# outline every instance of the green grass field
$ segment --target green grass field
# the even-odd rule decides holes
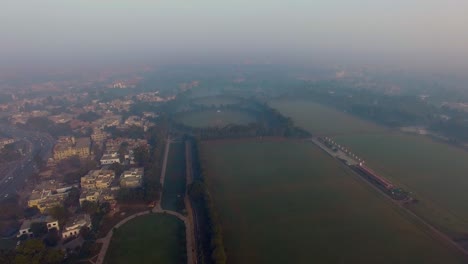
[[[394,182],[413,192],[415,197],[421,200],[420,204],[413,205],[412,209],[443,230],[454,236],[468,232],[468,197],[467,193],[468,187],[468,153],[464,150],[453,147],[446,144],[437,142],[427,137],[399,134],[394,135],[360,135],[334,137],[336,141],[349,147],[356,153],[364,158],[369,166]]]
[[[175,211],[182,212],[185,208],[183,199],[185,194],[186,177],[185,162],[185,143],[181,142],[172,143],[169,151],[167,167],[161,203],[163,209],[171,210]]]
[[[298,100],[276,100],[271,102],[270,101],[270,106],[276,109],[285,115],[292,118],[296,125],[305,129],[314,134],[333,136],[334,135],[341,135],[369,133],[381,133],[387,130],[370,122],[359,119],[351,115],[310,101]]]
[[[151,214],[135,218],[119,228],[113,235],[104,263],[110,264],[145,263],[151,264],[156,263],[173,264],[187,264],[186,256],[185,227],[182,221],[173,216],[158,214]]]
[[[178,121],[188,126],[197,127],[222,127],[226,126],[230,124],[238,124],[242,125],[250,123],[255,122],[255,118],[246,113],[239,112],[235,111],[225,111],[207,110],[205,111],[188,113],[184,113],[183,115],[179,116]]]
[[[244,141],[221,141],[205,142],[202,146],[202,159],[207,172],[207,180],[222,222],[229,263],[462,263],[461,256],[453,249],[433,238],[425,228],[412,221],[401,208],[395,206],[385,197],[311,143],[298,141],[264,141],[246,140]]]
[[[365,160],[371,168],[413,193],[413,195],[421,201],[409,208],[431,223],[450,235],[457,238],[467,233],[468,229],[468,212],[467,208],[468,200],[466,193],[468,189],[468,156],[467,152],[444,143],[437,142],[428,137],[393,132],[345,113],[311,102],[288,100],[272,102],[272,105],[284,114],[291,117],[301,126],[314,133],[333,136],[336,142],[346,146]]]
[[[239,103],[241,101],[237,98],[229,96],[218,95],[216,96],[211,96],[199,98],[192,100],[193,103],[208,106],[216,105],[214,106],[225,105],[230,105]]]

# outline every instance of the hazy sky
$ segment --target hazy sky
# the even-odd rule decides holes
[[[0,0],[0,61],[29,60],[56,58],[67,60],[82,58],[130,57],[187,60],[211,59],[274,61],[299,59],[303,62],[329,58],[334,61],[352,60],[431,64],[452,65],[466,65],[468,61],[468,0],[290,0],[286,1],[264,0],[189,0],[185,1],[171,0],[155,0],[151,1],[135,0]]]

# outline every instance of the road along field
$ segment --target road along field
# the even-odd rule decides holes
[[[185,227],[183,222],[174,216],[161,214],[149,214],[147,215],[138,217],[130,221],[119,228],[114,232],[104,263],[112,264],[143,263],[141,264],[166,263],[183,264],[187,263],[185,233]]]
[[[178,212],[182,212],[185,208],[184,204],[184,200],[186,181],[185,158],[185,142],[172,142],[171,145],[168,156],[164,186],[162,195],[161,204],[162,208],[166,210],[170,210]]]
[[[209,187],[222,222],[227,255],[229,263],[463,263],[458,251],[432,237],[430,232],[407,215],[405,210],[395,205],[380,193],[310,142],[282,140],[237,140],[233,141],[211,141],[202,144],[202,159]]]
[[[185,113],[178,116],[177,121],[182,123],[185,125],[193,127],[224,127],[230,124],[236,124],[243,125],[255,122],[256,118],[246,113],[237,111],[221,110],[207,110],[197,112]]]
[[[409,208],[434,226],[443,231],[457,241],[468,241],[467,235],[468,227],[468,211],[466,207],[468,200],[466,193],[468,189],[468,178],[465,174],[468,170],[468,153],[453,146],[436,141],[428,137],[392,132],[376,125],[339,111],[312,102],[289,100],[284,100],[270,103],[281,112],[291,118],[309,131],[319,134],[328,134],[339,144],[343,145],[365,160],[368,166],[393,182],[411,192],[411,195],[420,201],[409,206]],[[360,129],[362,133],[355,133]]]

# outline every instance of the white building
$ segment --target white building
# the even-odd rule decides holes
[[[78,236],[81,228],[86,227],[91,228],[91,219],[89,215],[87,214],[82,214],[74,217],[70,220],[67,223],[64,227],[62,233],[62,238],[66,238]]]
[[[144,168],[142,167],[140,168],[132,168],[122,173],[120,181],[120,184],[122,188],[131,188],[140,187],[142,184],[142,180],[144,173]]]
[[[41,217],[28,220],[26,220],[23,222],[17,235],[17,237],[22,237],[20,236],[26,235],[30,237],[34,236],[32,231],[31,226],[33,223],[46,223],[46,224],[48,231],[49,231],[55,228],[55,229],[59,230],[59,226],[58,221],[54,219],[50,216],[41,216]]]
[[[120,162],[119,154],[116,152],[111,152],[113,153],[109,153],[103,154],[103,155],[100,160],[101,165],[108,165],[116,163],[119,163],[120,165],[121,160]]]

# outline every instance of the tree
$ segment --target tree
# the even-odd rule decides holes
[[[100,204],[99,208],[100,212],[103,212],[101,213],[106,214],[110,212],[111,208],[111,206],[109,202],[104,202]]]
[[[50,209],[50,215],[59,222],[59,225],[62,226],[65,224],[69,217],[69,213],[67,209],[62,206],[58,205]]]
[[[60,237],[58,231],[59,230],[50,230],[52,231],[48,232],[43,241],[46,246],[51,247],[55,247],[58,243],[60,239]]]
[[[83,239],[87,240],[91,240],[93,238],[92,233],[89,227],[88,227],[85,226],[80,228],[80,234],[83,238]]]
[[[12,258],[14,263],[37,264],[56,264],[61,263],[64,257],[64,254],[61,250],[48,248],[38,239],[31,239],[26,241],[21,245],[17,249],[13,254]]]
[[[41,237],[47,233],[48,231],[47,224],[44,222],[36,222],[31,224],[31,230],[35,237]]]
[[[150,162],[150,154],[148,148],[145,146],[137,146],[134,150],[134,156],[135,160],[140,166],[144,166]]]
[[[116,176],[116,177],[120,177],[120,175],[124,172],[125,168],[126,167],[121,164],[118,163],[114,163],[109,166],[109,169],[114,171]]]
[[[81,206],[82,210],[86,213],[90,215],[97,213],[99,211],[99,207],[97,203],[95,202],[87,201],[83,201],[82,205]]]
[[[79,189],[75,187],[73,187],[68,193],[68,195],[64,202],[64,206],[68,208],[68,207],[75,206],[79,205],[79,201],[80,193]]]
[[[101,117],[101,116],[94,112],[85,112],[87,113],[83,113],[77,116],[77,120],[78,119],[82,121],[91,122],[95,121]]]

